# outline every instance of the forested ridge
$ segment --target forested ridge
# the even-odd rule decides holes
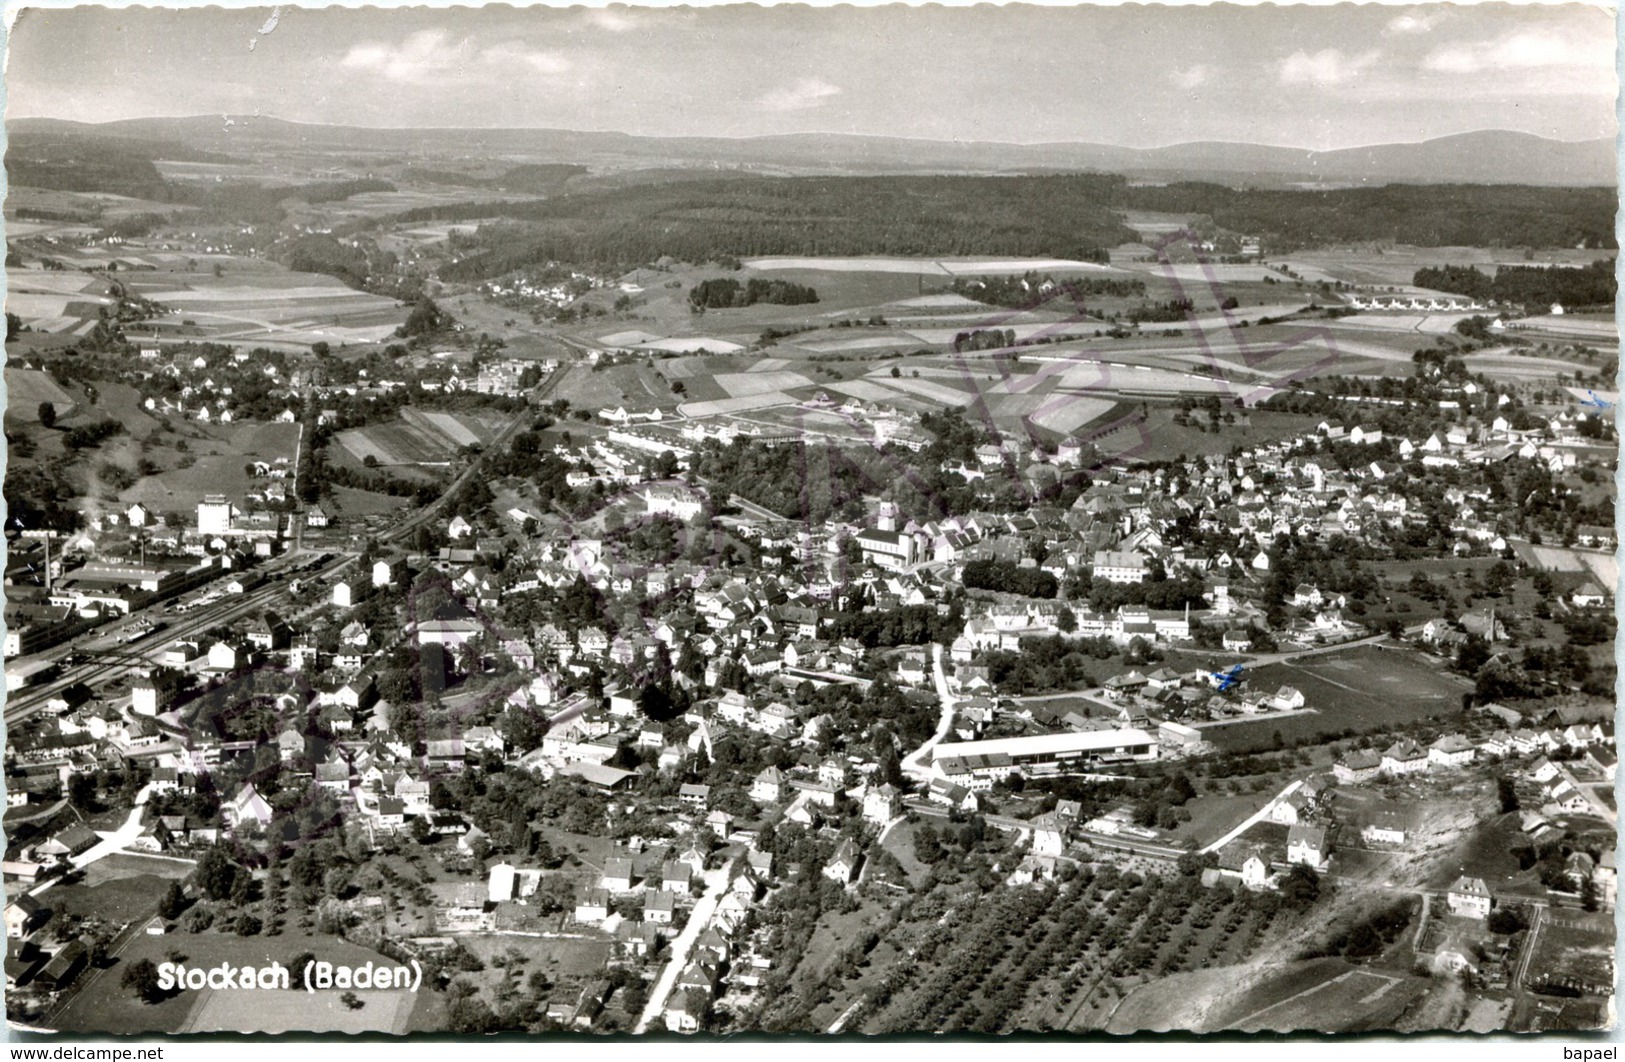
[[[1126,182],[1115,175],[1079,175],[1038,177],[874,177],[713,179],[578,193],[505,207],[501,215],[523,224],[482,227],[459,262],[442,271],[443,280],[468,281],[499,275],[541,259],[601,264],[636,264],[667,256],[690,262],[759,255],[1045,255],[1103,261],[1106,248],[1135,238],[1111,210],[1109,203]],[[457,206],[413,211],[407,221],[456,220],[469,215]],[[467,209],[489,217],[490,207],[470,205]]]
[[[559,194],[507,203],[463,202],[405,211],[390,217],[350,222],[344,235],[404,223],[492,218],[472,236],[454,240],[457,259],[440,270],[443,280],[478,281],[551,260],[593,267],[637,266],[666,256],[689,262],[721,262],[754,255],[1031,256],[1105,262],[1107,249],[1139,239],[1120,219],[1123,210],[1159,211],[1198,219],[1227,232],[1261,237],[1271,258],[1308,247],[1355,243],[1431,246],[1614,248],[1614,191],[1604,188],[1400,184],[1325,190],[1237,188],[1202,181],[1138,187],[1119,175],[1092,173],[998,176],[922,175],[790,177],[722,176],[571,189],[583,168],[563,162],[516,165],[496,177],[466,177],[470,190],[497,187],[522,194]],[[284,200],[321,202],[394,187],[379,179],[329,181],[289,187],[165,180],[153,160],[232,161],[176,143],[109,137],[21,134],[9,146],[7,164],[12,183],[72,191],[99,191],[196,206],[218,216],[252,220],[278,220]],[[421,168],[415,176],[454,186],[455,173]]]
[[[1592,307],[1612,308],[1617,287],[1613,260],[1602,259],[1583,267],[1501,266],[1491,275],[1471,266],[1446,266],[1418,269],[1413,277],[1413,283],[1420,287],[1463,295],[1477,299],[1526,304],[1531,307],[1560,302],[1567,308]]]
[[[1502,247],[1614,247],[1612,193],[1608,190],[1463,185],[1441,186],[1400,185],[1321,191],[1238,189],[1195,181],[1161,187],[1132,187],[1121,177],[1097,173],[1035,177],[884,177],[711,179],[567,194],[550,200],[503,205],[455,204],[410,212],[404,219],[415,222],[501,215],[513,224],[483,226],[443,278],[464,281],[496,276],[543,259],[629,266],[666,256],[696,262],[769,255],[1030,256],[1105,261],[1105,249],[1138,239],[1116,213],[1128,209],[1204,215],[1222,230],[1261,237],[1272,256],[1308,247],[1353,243]]]
[[[1616,248],[1613,223],[1616,193],[1607,188],[1559,188],[1495,185],[1424,185],[1392,184],[1379,187],[1324,190],[1236,189],[1214,184],[1190,182],[1157,187],[1125,188],[1121,205],[1141,210],[1207,214],[1223,230],[1263,237],[1271,256],[1304,247],[1353,242],[1385,242],[1421,246],[1538,247]]]

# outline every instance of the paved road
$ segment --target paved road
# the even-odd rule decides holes
[[[687,964],[694,945],[709,923],[719,901],[728,886],[728,869],[726,865],[705,874],[706,891],[695,907],[684,929],[672,943],[670,960],[658,979],[633,1033],[643,1033],[650,1024],[660,1019],[676,981]]]
[[[1016,704],[1041,703],[1053,700],[1072,699],[1086,699],[1118,710],[1122,706],[1114,704],[1094,695],[1091,691],[1099,687],[1093,687],[1087,690],[1062,691],[1052,693],[1032,695],[1025,695],[1011,698]]]
[[[906,773],[913,775],[922,780],[928,780],[935,775],[931,767],[926,761],[931,751],[949,733],[954,715],[956,700],[948,689],[943,662],[943,650],[941,644],[933,643],[933,678],[942,708],[938,726],[933,736],[902,760],[901,769]]]

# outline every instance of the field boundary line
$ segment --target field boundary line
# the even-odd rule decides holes
[[[1240,1019],[1231,1024],[1230,1028],[1240,1030],[1248,1023],[1276,1008],[1295,1001],[1350,978],[1361,971],[1349,970],[1335,977],[1299,992],[1287,998],[1271,1004]]]

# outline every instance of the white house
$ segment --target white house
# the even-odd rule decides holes
[[[1289,863],[1306,865],[1318,869],[1326,863],[1328,852],[1325,829],[1318,826],[1312,826],[1299,823],[1291,827],[1288,834],[1287,859]]]
[[[1447,894],[1447,904],[1451,914],[1464,917],[1483,919],[1488,917],[1493,903],[1492,895],[1482,879],[1463,876],[1453,884]]]

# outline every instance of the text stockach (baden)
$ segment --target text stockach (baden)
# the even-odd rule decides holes
[[[287,990],[291,988],[291,971],[276,961],[264,967],[236,966],[226,963],[210,968],[192,967],[166,961],[158,966],[158,985],[161,990]],[[415,958],[408,966],[366,963],[358,967],[313,960],[304,967],[303,983],[307,993],[322,990],[358,990],[377,989],[417,991],[421,984],[422,970]]]

